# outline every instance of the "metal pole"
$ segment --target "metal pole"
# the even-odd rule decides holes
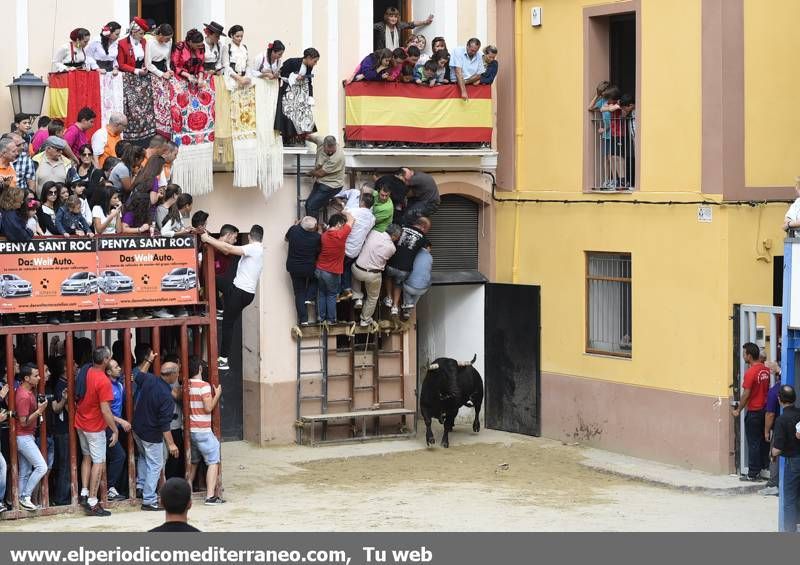
[[[297,219],[300,220],[302,216],[301,215],[301,202],[302,198],[301,185],[301,171],[300,167],[301,161],[301,157],[299,153],[296,156],[296,194],[297,198],[296,209]]]
[[[189,389],[189,360],[188,327],[182,324],[180,335],[181,367],[180,374],[182,381],[181,385],[182,393],[183,431],[184,469],[186,479],[189,480],[189,465],[191,458],[190,429],[190,412]]]
[[[10,480],[12,503],[12,508],[15,512],[19,510],[18,489],[18,460],[16,436],[16,415],[8,419],[9,425],[9,454]],[[14,370],[14,357],[12,335],[6,335],[6,356],[8,387],[7,404],[11,412],[16,412],[14,379],[16,378]]]
[[[133,402],[133,384],[131,354],[131,329],[126,327],[123,331],[123,375],[125,386],[125,414],[128,422],[132,423],[134,407]],[[136,498],[136,469],[134,447],[133,431],[131,430],[127,435],[128,475],[129,495],[129,499],[132,500]]]
[[[782,333],[782,348],[781,363],[782,383],[795,387],[796,346],[794,342],[800,332],[789,329],[790,317],[792,306],[792,296],[791,289],[793,264],[792,257],[792,252],[795,245],[792,240],[787,238],[784,243],[784,257],[782,315],[781,329]],[[785,457],[779,457],[779,514],[778,519],[779,531],[785,530],[785,518],[783,510],[783,506],[785,499]],[[791,342],[789,337],[793,338]]]
[[[70,469],[71,493],[71,505],[73,508],[77,507],[79,498],[78,483],[78,472],[77,439],[74,419],[76,406],[75,397],[74,345],[74,336],[73,332],[69,331],[65,335],[66,370],[68,398],[67,402],[68,408],[68,422]]]
[[[44,394],[46,385],[45,380],[45,364],[44,335],[41,331],[36,334],[36,345],[37,367],[41,376],[38,387],[38,394]],[[40,494],[40,503],[44,509],[49,507],[49,486],[48,481],[50,472],[48,464],[48,469],[45,475],[39,482]],[[42,417],[39,428],[40,440],[40,451],[46,463],[48,460],[47,425],[46,426],[47,419]],[[53,408],[48,404],[45,414]]]

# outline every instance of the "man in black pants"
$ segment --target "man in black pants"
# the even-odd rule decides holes
[[[232,257],[222,252],[220,252],[215,255],[215,265],[216,299],[217,319],[221,321],[223,319],[224,307],[223,299],[226,289],[231,286],[235,271],[235,266],[240,257]],[[238,228],[230,224],[224,224],[220,229],[219,236],[219,240],[231,245],[235,245],[239,232]]]
[[[259,225],[253,225],[249,233],[250,242],[246,245],[240,246],[233,245],[216,239],[207,234],[202,234],[201,239],[223,253],[240,256],[233,284],[229,287],[224,297],[224,311],[221,329],[222,335],[221,345],[218,360],[218,366],[220,370],[229,370],[228,360],[234,325],[241,313],[253,300],[263,264],[263,228]]]

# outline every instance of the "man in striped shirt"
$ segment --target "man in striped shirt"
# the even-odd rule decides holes
[[[204,365],[199,356],[192,356],[189,360],[189,371],[190,375],[189,386],[191,456],[189,471],[189,484],[193,482],[197,467],[202,458],[207,467],[206,484],[208,490],[204,505],[217,505],[225,502],[216,493],[216,489],[220,458],[220,443],[212,431],[211,422],[211,414],[221,398],[221,384],[213,388],[203,379]]]

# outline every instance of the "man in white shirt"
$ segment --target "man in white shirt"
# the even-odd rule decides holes
[[[366,288],[367,298],[360,317],[360,326],[365,327],[375,324],[372,318],[376,307],[381,288],[383,272],[389,259],[396,253],[395,245],[402,233],[402,228],[396,224],[390,224],[385,232],[371,231],[363,245],[361,252],[352,267],[352,275],[356,282],[353,295],[356,299],[355,308],[360,308],[364,297],[361,287],[363,282]]]
[[[352,274],[351,267],[358,257],[365,240],[374,226],[376,221],[375,217],[372,212],[372,208],[374,201],[373,195],[368,193],[361,194],[360,205],[358,208],[349,210],[355,221],[350,233],[347,238],[345,245],[345,249],[344,268],[342,280],[343,293],[339,296],[340,300],[346,300],[352,298]]]
[[[224,300],[225,306],[221,328],[222,338],[218,361],[219,370],[229,370],[228,360],[234,325],[244,309],[253,301],[263,265],[263,228],[259,225],[253,225],[249,233],[250,243],[242,246],[232,245],[214,238],[205,232],[201,237],[202,241],[229,255],[237,255],[241,257],[238,264],[236,274],[232,284],[225,293]]]
[[[483,59],[480,53],[481,41],[476,38],[471,38],[467,43],[466,47],[457,47],[454,49],[451,57],[450,66],[454,71],[461,93],[462,99],[466,101],[469,97],[465,85],[478,83],[481,75],[485,70]]]

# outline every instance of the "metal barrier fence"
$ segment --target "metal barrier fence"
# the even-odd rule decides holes
[[[8,418],[8,475],[6,497],[11,503],[11,509],[0,515],[0,520],[79,511],[79,478],[78,474],[79,450],[74,422],[76,408],[75,397],[75,364],[74,339],[77,334],[92,334],[94,347],[106,344],[108,336],[115,331],[120,334],[123,346],[121,363],[125,387],[124,413],[130,423],[133,414],[132,359],[132,345],[134,334],[151,345],[154,352],[159,353],[162,345],[162,332],[176,327],[182,391],[183,437],[182,448],[186,462],[185,475],[188,479],[188,463],[191,459],[189,392],[189,355],[197,355],[212,360],[208,365],[208,380],[212,387],[219,385],[217,331],[214,302],[216,297],[214,262],[214,248],[206,244],[203,250],[202,276],[198,280],[201,290],[201,299],[197,306],[200,311],[185,317],[166,319],[100,321],[82,322],[65,324],[5,325],[0,326],[0,342],[4,341],[3,347],[9,388],[6,402],[11,412],[15,411],[16,392],[14,388],[14,341],[23,335],[34,335],[36,358],[35,363],[41,375],[45,374],[45,345],[50,334],[64,334],[67,384],[68,444],[70,476],[70,504],[51,507],[48,483],[51,468],[42,479],[33,498],[41,508],[36,511],[20,510],[18,496],[19,465],[16,435],[17,422],[15,417]],[[98,496],[106,507],[141,504],[135,497],[136,467],[133,434],[128,432],[125,447],[127,458],[127,475],[131,496],[126,501],[108,502],[104,470]],[[47,420],[40,421],[38,443],[43,457],[48,461]],[[217,438],[221,437],[219,404],[212,413],[212,430]],[[152,368],[154,375],[160,372],[160,359],[157,355]],[[44,377],[39,381],[38,394],[44,394],[46,383]],[[219,494],[222,484],[222,463],[217,486]]]
[[[636,145],[635,140],[636,130],[634,118],[630,116],[620,117],[606,117],[596,114],[592,121],[592,127],[594,134],[594,140],[592,148],[592,157],[593,169],[591,189],[602,191],[629,191],[635,188],[635,175]]]

